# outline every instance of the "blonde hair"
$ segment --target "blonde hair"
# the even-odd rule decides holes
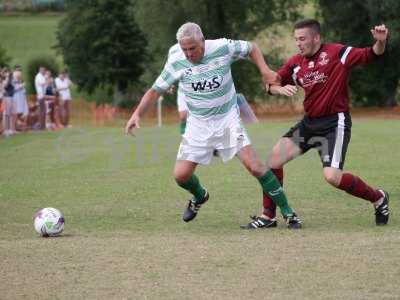
[[[21,81],[22,79],[22,72],[18,70],[17,70],[13,72],[13,79],[16,80]]]

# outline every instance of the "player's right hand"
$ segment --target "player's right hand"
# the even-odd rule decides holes
[[[265,85],[270,84],[279,84],[280,82],[280,78],[278,74],[274,71],[270,70],[267,72],[265,72],[262,74],[262,78]]]
[[[296,86],[294,85],[286,85],[284,86],[279,88],[278,93],[281,95],[287,96],[289,97],[294,96],[297,92],[298,90]]]
[[[140,117],[134,113],[131,117],[127,123],[125,127],[125,134],[128,135],[130,134],[134,136],[135,135],[134,133],[136,128],[140,128],[140,124],[139,126],[140,121]]]

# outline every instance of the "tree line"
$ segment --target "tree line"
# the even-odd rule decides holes
[[[277,24],[285,24],[290,28],[292,22],[301,17],[302,2],[294,0],[219,0],[89,0],[65,0],[66,13],[57,30],[58,49],[62,56],[70,74],[77,84],[79,89],[87,93],[88,97],[112,101],[121,106],[133,106],[143,90],[153,83],[165,62],[169,47],[176,43],[175,34],[179,26],[185,22],[192,21],[200,24],[206,37],[210,39],[224,37],[235,39],[252,40],[261,32]],[[323,32],[326,41],[333,41],[358,47],[369,46],[373,42],[369,30],[374,24],[385,23],[391,31],[387,52],[380,63],[371,65],[361,72],[354,71],[351,87],[353,104],[366,106],[375,105],[380,106],[395,105],[400,73],[400,62],[397,58],[400,51],[400,20],[396,14],[400,9],[400,2],[395,0],[369,1],[356,0],[352,1],[339,0],[335,1],[315,0],[314,4],[317,9],[317,17],[323,25]],[[255,67],[248,63],[236,64],[232,71],[237,83],[237,89],[251,99],[263,97],[262,87]],[[282,59],[272,47],[265,52],[267,60],[276,69],[282,63]]]

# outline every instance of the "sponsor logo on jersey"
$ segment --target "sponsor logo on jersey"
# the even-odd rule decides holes
[[[329,63],[329,61],[328,54],[325,52],[321,52],[319,56],[320,61],[319,62],[320,65],[325,65]]]
[[[311,86],[317,83],[324,83],[327,79],[328,77],[323,73],[318,72],[320,71],[316,71],[312,72],[306,73],[302,79],[302,86],[305,87]]]
[[[184,73],[184,74],[188,76],[192,75],[193,72],[191,68],[189,68],[185,70]]]
[[[217,90],[222,84],[223,77],[219,75],[218,75],[216,76],[215,76],[210,79],[204,79],[196,82],[192,82],[191,85],[194,92],[207,92]]]
[[[185,75],[189,76],[193,74],[193,72],[192,68],[187,68],[185,71]]]

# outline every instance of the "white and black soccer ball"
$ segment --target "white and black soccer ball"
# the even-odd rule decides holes
[[[37,211],[34,217],[34,227],[37,232],[43,237],[56,236],[60,234],[63,231],[65,222],[64,216],[59,210],[54,208],[49,207],[47,208],[43,208]]]

